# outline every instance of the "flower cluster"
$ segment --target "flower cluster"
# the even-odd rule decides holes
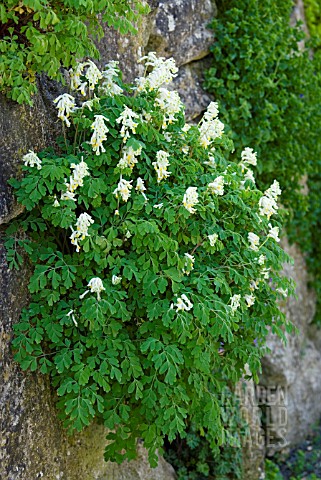
[[[206,111],[200,123],[199,132],[200,130],[200,144],[205,148],[212,144],[212,143],[216,138],[220,138],[223,134],[224,130],[224,124],[217,118],[218,112],[218,106],[216,102],[211,102]]]
[[[123,90],[115,81],[119,76],[118,61],[112,61],[106,64],[105,68],[102,72],[102,76],[103,80],[100,87],[100,91],[101,95],[110,95],[112,96],[122,94]]]
[[[156,97],[155,102],[160,108],[164,113],[163,123],[162,128],[164,129],[175,120],[175,115],[182,110],[182,103],[178,93],[174,91],[170,91],[164,88],[160,88]]]
[[[241,152],[242,163],[247,164],[249,164],[255,166],[257,165],[257,153],[252,150],[254,149],[247,147]]]
[[[181,297],[177,298],[177,302],[174,304],[172,304],[171,308],[176,307],[176,311],[183,311],[181,310],[187,311],[191,310],[193,307],[193,303],[189,300],[185,294],[182,294]]]
[[[208,235],[209,243],[210,241],[210,246],[213,246],[211,247],[215,246],[215,244],[218,238],[218,235],[216,234],[210,234],[212,235]]]
[[[71,226],[72,231],[72,235],[70,237],[71,243],[76,246],[76,251],[78,252],[80,251],[80,247],[78,242],[85,239],[85,237],[89,236],[88,229],[90,225],[94,223],[94,221],[90,215],[86,213],[82,213],[78,218],[76,224],[76,230],[74,230]]]
[[[147,200],[148,200],[144,192],[146,191],[146,188],[144,182],[141,177],[138,177],[137,180],[137,182],[135,190],[141,193],[147,202]]]
[[[208,188],[210,192],[216,195],[220,195],[220,196],[224,194],[224,182],[225,184],[224,178],[223,176],[219,176],[212,182],[208,184]]]
[[[274,239],[276,242],[280,242],[280,240],[278,236],[279,234],[279,227],[272,227],[271,223],[270,225],[269,223],[269,228],[270,228],[269,232],[267,236],[270,238]]]
[[[183,272],[184,273],[187,275],[191,274],[190,273],[194,268],[195,257],[194,256],[189,254],[190,253],[185,253],[184,257],[185,261]]]
[[[141,147],[136,150],[135,150],[130,146],[131,147],[124,146],[122,150],[122,156],[117,165],[120,169],[130,168],[132,170],[137,162],[138,162],[138,158],[136,157],[141,156],[140,155],[142,151],[142,147]]]
[[[146,67],[150,66],[154,69],[145,77],[140,77],[136,79],[137,87],[138,91],[154,90],[159,88],[164,84],[170,83],[177,73],[178,69],[173,58],[166,59],[166,60],[162,57],[157,57],[155,52],[149,52],[148,55],[141,58],[141,61],[144,61]]]
[[[69,126],[70,128],[70,123],[69,119],[70,115],[71,114],[77,109],[74,97],[66,93],[57,97],[54,101],[55,104],[57,104],[58,114],[58,118],[65,122],[68,128]]]
[[[25,166],[29,166],[32,167],[36,166],[39,171],[42,167],[41,161],[35,152],[34,152],[30,150],[28,151],[30,152],[23,156],[22,160],[23,160]]]
[[[188,187],[184,195],[183,200],[183,206],[192,214],[193,214],[197,211],[194,207],[194,206],[199,203],[197,188],[198,187]]]
[[[71,82],[71,89],[78,91],[85,97],[87,93],[87,87],[91,91],[93,91],[100,80],[103,76],[97,66],[89,59],[86,63],[79,63],[76,70],[70,69],[69,73]],[[81,77],[85,77],[85,80],[81,81]]]
[[[136,128],[139,124],[132,119],[138,119],[139,115],[134,112],[133,110],[126,106],[121,114],[116,120],[117,123],[122,125],[120,132],[121,137],[122,137],[125,143],[130,136],[130,129],[133,134],[137,133],[136,132]]]
[[[235,294],[231,297],[230,301],[230,305],[232,312],[232,314],[239,308],[240,304],[241,295],[239,294]]]
[[[152,164],[157,173],[157,181],[158,183],[165,178],[166,178],[172,173],[167,171],[167,167],[170,165],[168,159],[170,155],[166,152],[162,150],[159,150],[156,155],[156,162],[153,162]]]
[[[107,119],[102,115],[95,115],[95,119],[91,126],[91,129],[94,130],[91,138],[90,143],[94,152],[98,155],[106,151],[102,143],[107,139],[107,134],[109,130],[105,123]]]
[[[269,219],[273,214],[277,213],[278,208],[277,201],[277,197],[281,194],[281,190],[278,182],[275,179],[273,183],[264,193],[259,202],[259,211],[260,215],[265,216]]]
[[[75,191],[79,186],[83,186],[83,180],[85,177],[90,175],[88,169],[88,165],[84,162],[82,157],[81,163],[77,164],[71,164],[71,168],[73,169],[72,175],[70,177],[69,183],[65,182],[67,188],[66,192],[61,195],[61,200],[71,200],[75,201]]]
[[[132,181],[128,181],[122,178],[121,178],[116,189],[115,189],[113,193],[116,197],[117,198],[121,197],[124,202],[127,202],[129,198],[131,193],[132,185],[131,186]]]
[[[258,251],[258,247],[260,239],[258,235],[257,235],[252,232],[251,231],[248,235],[248,240],[250,243],[250,249],[255,250],[253,251]]]
[[[98,277],[95,277],[91,279],[88,284],[89,290],[87,290],[82,294],[78,297],[81,299],[85,297],[89,292],[98,294],[97,295],[97,300],[99,301],[101,300],[100,293],[105,290],[102,280]]]

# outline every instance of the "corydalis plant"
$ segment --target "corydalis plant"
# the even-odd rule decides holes
[[[152,466],[157,463],[156,449],[161,448],[165,435],[172,441],[178,433],[184,438],[187,421],[206,431],[212,448],[222,443],[225,429],[218,397],[227,380],[234,382],[241,377],[247,363],[256,379],[267,333],[271,330],[284,338],[284,329],[291,327],[277,306],[277,300],[292,289],[291,282],[280,275],[281,263],[288,258],[279,245],[277,236],[280,220],[276,207],[279,188],[277,183],[263,194],[256,188],[251,167],[256,165],[256,154],[250,149],[244,150],[240,163],[227,163],[222,152],[233,147],[224,135],[224,127],[218,118],[218,105],[212,102],[199,125],[186,125],[184,118],[184,108],[177,93],[167,92],[164,87],[177,72],[174,61],[158,58],[152,53],[142,59],[147,67],[147,74],[130,86],[123,85],[114,61],[98,74],[93,67],[79,66],[79,80],[71,85],[80,92],[91,93],[82,103],[68,93],[57,99],[58,114],[66,126],[66,142],[60,142],[56,152],[51,150],[24,156],[24,179],[12,181],[19,201],[27,211],[9,230],[26,250],[35,268],[29,286],[31,297],[30,306],[23,311],[13,344],[21,367],[49,374],[60,398],[58,406],[65,425],[70,431],[80,430],[96,418],[112,431],[108,437],[111,441],[106,448],[106,458],[118,462],[136,457],[136,439],[143,438]],[[11,239],[7,242],[11,264],[17,263]]]

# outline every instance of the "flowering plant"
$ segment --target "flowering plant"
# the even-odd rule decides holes
[[[152,466],[157,463],[156,449],[161,448],[165,434],[172,441],[178,433],[184,437],[187,419],[206,431],[213,447],[225,441],[219,399],[225,380],[236,381],[243,375],[247,363],[255,379],[260,368],[260,358],[266,351],[264,341],[270,330],[282,337],[290,325],[277,306],[278,300],[293,291],[292,282],[280,275],[282,263],[288,259],[279,244],[278,232],[281,224],[277,201],[281,191],[276,181],[263,195],[256,187],[251,167],[256,166],[256,155],[250,147],[244,150],[239,163],[228,163],[223,155],[233,147],[224,134],[224,126],[218,117],[218,105],[213,101],[198,125],[185,124],[184,108],[177,93],[164,88],[177,72],[173,59],[165,60],[152,53],[143,58],[148,73],[131,85],[123,85],[116,62],[110,62],[101,73],[91,62],[79,65],[71,74],[71,86],[78,94],[62,94],[55,102],[65,129],[65,140],[58,143],[56,151],[30,152],[24,156],[24,179],[11,181],[20,203],[26,207],[23,218],[10,227],[8,233],[17,238],[35,266],[30,282],[31,303],[22,313],[13,344],[21,367],[49,374],[60,398],[58,407],[68,430],[80,430],[96,417],[110,429],[106,458],[117,462],[135,457],[137,438],[143,438]],[[11,249],[8,255],[12,265],[17,264],[16,253]]]

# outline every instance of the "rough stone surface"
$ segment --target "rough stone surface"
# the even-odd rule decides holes
[[[209,48],[213,42],[213,32],[209,30],[208,25],[216,13],[216,8],[214,3],[209,0],[175,0],[173,1],[166,0],[159,2],[154,19],[154,27],[148,41],[148,51],[156,51],[162,56],[167,57],[172,56],[175,58],[177,65],[181,66],[204,57],[209,53]]]
[[[290,298],[284,307],[287,315],[299,330],[299,335],[289,335],[286,346],[279,339],[271,335],[268,342],[268,346],[273,353],[263,359],[263,373],[261,379],[261,384],[270,395],[266,403],[267,423],[266,427],[268,452],[271,454],[278,450],[297,444],[305,438],[312,426],[319,418],[321,414],[321,353],[313,338],[309,338],[310,324],[313,318],[315,305],[314,293],[307,288],[308,277],[304,257],[296,246],[289,246],[285,240],[284,247],[294,260],[294,266],[285,266],[285,273],[295,281],[297,298]]]
[[[57,134],[58,130],[58,123],[56,123],[56,115],[52,101],[59,93],[57,85],[53,82],[49,82],[44,77],[39,80],[39,86],[40,94],[35,97],[33,108],[26,105],[20,105],[0,95],[0,129],[1,133],[0,144],[0,224],[8,222],[22,211],[21,207],[16,204],[13,198],[11,189],[7,182],[8,179],[14,175],[19,175],[22,156],[30,149],[38,151],[49,145]]]
[[[155,51],[158,56],[174,57],[179,68],[179,72],[173,83],[168,88],[177,90],[186,106],[186,117],[188,121],[200,115],[207,107],[212,98],[202,89],[203,72],[207,65],[206,57],[209,53],[209,48],[214,40],[214,32],[207,27],[209,23],[216,13],[216,7],[214,2],[209,0],[179,0],[158,2],[154,0],[149,2],[151,13],[137,26],[138,34],[123,36],[112,30],[105,28],[105,37],[97,44],[101,54],[100,64],[103,65],[112,59],[119,61],[119,65],[123,72],[125,81],[131,82],[138,76],[143,74],[145,68],[137,61],[144,55],[151,51]]]

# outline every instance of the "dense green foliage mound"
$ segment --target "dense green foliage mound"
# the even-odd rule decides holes
[[[311,36],[315,38],[317,47],[320,47],[321,43],[321,4],[319,0],[304,0],[305,13],[308,29]]]
[[[98,20],[99,14],[102,21],[124,33],[135,31],[133,24],[141,13],[146,13],[147,9],[140,0],[129,1],[125,0],[14,0],[3,0],[0,6],[0,91],[19,103],[32,103],[32,97],[37,90],[35,74],[44,72],[51,78],[62,81],[63,77],[59,67],[73,67],[78,60],[88,56],[98,58],[98,52],[92,40],[103,36],[103,31]]]
[[[281,275],[282,264],[289,259],[280,246],[278,234],[283,219],[277,204],[281,191],[276,180],[264,193],[257,189],[252,169],[258,161],[251,147],[244,149],[238,161],[228,162],[223,153],[233,148],[218,117],[217,103],[212,102],[198,125],[185,124],[184,108],[177,93],[163,88],[178,71],[173,60],[159,59],[151,52],[144,60],[148,74],[129,86],[123,85],[116,62],[111,62],[102,73],[90,60],[71,72],[72,86],[79,96],[64,94],[55,99],[59,117],[65,127],[65,138],[54,150],[24,155],[24,179],[10,181],[26,211],[8,230],[8,259],[12,266],[18,266],[17,244],[26,251],[34,268],[29,287],[31,300],[15,330],[15,357],[23,369],[49,374],[60,398],[58,406],[65,425],[71,431],[80,430],[96,418],[111,430],[105,458],[119,462],[135,457],[137,437],[143,439],[153,465],[157,462],[156,450],[163,445],[165,435],[171,442],[179,434],[184,438],[189,423],[204,432],[212,450],[232,440],[220,398],[227,382],[235,383],[244,373],[247,364],[255,379],[260,369],[260,358],[266,353],[265,340],[270,330],[283,338],[292,326],[278,307],[280,300],[293,292],[292,282]],[[83,103],[79,98],[80,94],[87,95]]]
[[[278,178],[283,192],[282,201],[289,213],[287,230],[291,240],[299,244],[306,254],[313,278],[312,283],[317,292],[317,296],[321,299],[321,250],[319,244],[321,229],[320,219],[321,163],[321,64],[319,56],[312,57],[308,47],[302,50],[298,43],[305,37],[301,27],[290,26],[289,20],[293,4],[292,0],[285,0],[281,2],[252,0],[223,0],[219,5],[218,17],[212,23],[215,34],[215,42],[212,48],[213,56],[213,67],[206,73],[206,86],[220,106],[223,121],[228,125],[227,133],[233,140],[237,153],[248,145],[254,145],[259,155],[258,172],[258,184],[263,189],[274,178]],[[304,182],[308,183],[309,195],[304,192]]]

